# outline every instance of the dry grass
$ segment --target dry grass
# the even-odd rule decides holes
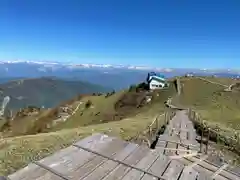
[[[240,110],[239,112],[240,104],[240,92],[224,92],[225,87],[220,85],[211,83],[197,78],[182,78],[181,83],[183,84],[183,88],[182,93],[179,99],[179,103],[187,107],[190,107],[196,111],[200,116],[199,120],[195,121],[196,128],[197,127],[211,128],[210,139],[222,145],[226,145],[231,151],[235,152],[234,158],[239,159],[239,153],[240,143],[239,139],[240,127]],[[228,82],[226,78],[222,78],[217,81],[215,81],[219,78],[207,78],[210,80],[219,83],[223,83],[226,85],[232,84],[233,80],[230,78]]]
[[[53,131],[69,128],[73,128],[81,126],[86,126],[92,124],[96,124],[101,123],[113,120],[110,118],[116,114],[114,107],[115,104],[122,95],[122,94],[126,92],[122,91],[114,94],[113,95],[106,98],[105,95],[97,96],[87,96],[81,99],[78,111],[73,115],[65,122],[58,125],[52,129],[50,130]],[[89,100],[92,104],[92,106],[88,108],[85,107],[85,105]]]
[[[133,108],[134,113],[126,114],[127,117],[113,121],[108,119],[107,118],[106,114],[112,114],[117,113],[116,110],[115,105],[119,98],[123,97],[124,91],[114,94],[106,98],[105,96],[93,96],[83,97],[81,100],[82,104],[79,106],[79,110],[67,121],[56,126],[47,133],[42,133],[38,134],[4,138],[0,144],[0,174],[6,175],[12,173],[26,165],[33,160],[37,160],[53,153],[58,150],[67,146],[78,140],[97,132],[119,137],[125,140],[135,139],[136,136],[140,134],[144,134],[147,127],[156,117],[158,115],[164,113],[165,107],[164,103],[169,96],[173,96],[176,92],[174,87],[172,84],[169,89],[156,91],[152,93],[153,97],[151,102],[140,108]],[[92,102],[92,106],[86,109],[85,104],[89,100]],[[162,117],[164,121],[164,116],[162,116]]]
[[[183,90],[182,94],[180,98],[180,103],[186,106],[191,107],[195,109],[200,112],[201,116],[206,120],[212,123],[218,123],[228,128],[232,128],[236,130],[240,130],[240,110],[239,112],[240,104],[240,92],[224,92],[224,87],[204,81],[199,79],[193,78],[186,79],[181,80],[183,86]]]
[[[12,173],[31,162],[33,160],[38,160],[51,154],[56,151],[69,145],[78,140],[97,132],[104,133],[110,135],[121,137],[123,139],[128,140],[132,138],[138,134],[138,132],[143,132],[146,128],[153,120],[157,114],[162,112],[153,113],[153,110],[149,110],[138,116],[118,121],[84,127],[63,130],[55,132],[45,133],[34,135],[23,136],[7,138],[2,140],[0,144],[0,174],[6,175]]]
[[[202,77],[210,81],[222,84],[228,86],[232,84],[234,84],[238,82],[240,82],[239,80],[234,79],[230,78],[216,77]]]

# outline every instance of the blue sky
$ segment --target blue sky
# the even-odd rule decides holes
[[[90,0],[0,0],[0,60],[14,60],[18,59],[25,60],[66,61],[71,61],[75,63],[91,63],[145,65],[149,66],[166,67],[229,68],[240,68],[240,0],[234,0],[163,0]]]

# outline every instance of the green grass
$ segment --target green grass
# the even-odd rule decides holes
[[[204,119],[209,121],[209,122],[222,124],[222,125],[236,130],[240,130],[240,110],[239,112],[240,104],[240,92],[224,92],[224,87],[219,85],[214,84],[195,78],[186,78],[181,80],[183,87],[182,93],[180,97],[180,103],[188,107],[192,107],[198,111],[199,111],[201,115]],[[231,79],[228,81],[232,81]]]
[[[239,80],[229,78],[219,77],[202,77],[208,80],[222,84],[228,86],[235,83],[239,82]]]
[[[207,122],[212,125],[217,124],[225,129],[231,128],[230,129],[240,131],[240,92],[225,92],[223,86],[218,85],[214,84],[195,78],[182,78],[181,83],[183,84],[183,88],[182,93],[180,97],[180,104],[183,104],[185,106],[190,107],[194,109],[199,112],[202,118]],[[224,79],[225,83],[226,84],[231,84],[232,79],[229,79],[229,83],[227,81],[227,79]]]
[[[240,135],[240,91],[228,92],[224,91],[225,87],[220,85],[207,82],[198,78],[181,78],[182,87],[182,93],[176,102],[186,107],[189,107],[196,111],[200,117],[195,123],[196,127],[201,128],[206,127],[211,129],[210,134],[211,139],[219,144],[223,145],[227,145],[228,148],[236,154],[234,158],[239,159],[240,149],[240,143],[239,138],[236,137]],[[232,85],[232,79],[226,80],[228,79],[224,79],[224,84]],[[214,82],[223,83],[223,79],[216,81],[217,78],[214,77]],[[209,80],[213,81],[213,79]]]

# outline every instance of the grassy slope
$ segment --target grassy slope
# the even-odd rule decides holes
[[[214,84],[195,78],[183,78],[181,81],[183,85],[183,90],[182,94],[180,98],[180,102],[184,105],[190,107],[194,107],[200,113],[204,120],[208,120],[209,123],[216,124],[216,123],[225,128],[232,128],[236,130],[240,130],[240,110],[239,112],[240,104],[240,92],[224,92],[224,87],[219,85]],[[226,77],[225,79],[212,78],[208,78],[212,81],[219,82],[226,84],[232,84],[232,78],[227,81]]]
[[[93,96],[85,97],[81,99],[82,104],[80,105],[79,106],[79,110],[65,122],[58,125],[52,129],[50,130],[52,131],[61,130],[61,129],[78,127],[79,126],[86,126],[86,125],[102,123],[103,121],[107,121],[106,117],[104,117],[108,114],[109,116],[114,115],[115,111],[114,109],[114,105],[124,92],[118,92],[111,96],[106,98],[105,97],[104,95],[100,96]],[[87,101],[91,101],[93,103],[92,107],[85,109],[85,105]],[[96,115],[96,114],[100,112],[100,114]],[[79,114],[83,113],[82,114],[82,115]]]
[[[158,115],[163,113],[165,108],[164,103],[168,97],[176,93],[174,86],[173,85],[168,89],[154,93],[152,102],[145,106],[139,109],[128,117],[121,120],[98,124],[92,124],[91,114],[98,111],[105,112],[114,111],[114,105],[118,97],[120,97],[122,92],[116,94],[107,98],[95,96],[90,97],[93,102],[94,108],[86,110],[83,116],[79,116],[81,109],[72,117],[70,118],[68,122],[62,124],[51,130],[56,132],[51,132],[33,135],[13,137],[3,139],[0,143],[0,174],[9,174],[24,166],[33,160],[40,159],[58,150],[67,146],[80,139],[92,134],[92,133],[99,132],[120,137],[126,140],[130,140],[140,133],[144,133],[147,127],[154,119]],[[101,116],[96,117],[100,117],[97,121],[100,123]],[[85,97],[84,101],[87,101],[89,98]],[[81,125],[91,124],[93,125],[83,126]]]
[[[220,83],[224,85],[227,85],[228,86],[237,82],[239,82],[239,80],[229,78],[217,77],[218,78],[214,77],[204,77],[205,79],[215,82]]]

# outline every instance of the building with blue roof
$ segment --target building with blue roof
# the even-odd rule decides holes
[[[160,74],[161,73],[150,72],[150,74],[149,72],[146,80],[149,86],[150,91],[151,90],[156,89],[161,89],[165,87],[167,87],[167,83],[164,75]]]

